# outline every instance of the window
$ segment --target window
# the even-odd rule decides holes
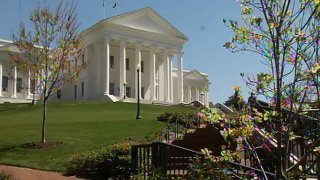
[[[141,87],[141,98],[144,99],[145,95],[145,94],[144,91],[145,93],[144,87]]]
[[[130,66],[129,67],[130,63],[129,58],[126,58],[126,70],[129,70]]]
[[[141,61],[141,72],[144,72],[144,61]]]
[[[115,95],[114,92],[115,88],[114,90],[114,83],[110,83],[109,86],[109,94],[111,95]]]
[[[86,55],[82,54],[82,64],[80,65],[84,66],[85,62],[85,56]]]
[[[78,99],[77,98],[77,85],[74,85],[74,100]]]
[[[130,87],[126,87],[126,97],[131,97],[131,88]]]
[[[61,99],[61,93],[62,91],[61,90],[57,90],[57,99]]]
[[[2,91],[6,91],[7,93],[8,89],[8,76],[2,76]]]
[[[110,56],[109,63],[110,68],[114,68],[114,56]]]
[[[84,82],[82,82],[81,85],[81,94],[83,98],[84,96]]]
[[[23,89],[22,84],[22,78],[17,78],[17,82],[16,86],[17,90],[17,93],[21,93],[22,91],[22,87]]]

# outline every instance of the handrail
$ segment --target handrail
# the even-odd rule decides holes
[[[138,145],[132,145],[132,147],[151,147],[151,144],[140,144]]]
[[[195,154],[203,156],[204,154],[204,153],[190,149],[189,149],[179,146],[172,144],[170,144],[162,142],[154,142],[157,144],[162,144],[167,146],[170,147],[182,150],[193,153],[195,153]]]
[[[244,168],[255,171],[262,173],[264,172],[262,170],[248,166],[244,165],[234,162],[228,162],[229,164],[242,167],[243,168]],[[272,176],[276,176],[276,174],[270,172],[264,171],[265,174],[268,175]]]

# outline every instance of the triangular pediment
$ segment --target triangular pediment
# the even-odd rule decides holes
[[[2,51],[11,52],[20,52],[18,48],[11,43],[10,44],[6,44],[6,45],[0,47],[1,52]]]
[[[108,22],[111,23],[131,28],[144,31],[163,35],[171,37],[181,38],[182,39],[187,40],[187,37],[179,31],[156,12],[155,12],[152,8],[148,7],[146,8],[127,13],[112,17],[107,19]]]
[[[186,72],[184,75],[184,79],[195,80],[208,80],[206,76],[202,75],[199,71],[195,70],[189,72]]]

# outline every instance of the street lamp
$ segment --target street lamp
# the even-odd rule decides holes
[[[137,114],[136,119],[140,119],[142,118],[140,112],[140,80],[139,82],[140,76],[140,64],[138,64],[137,67]]]
[[[124,94],[123,99],[126,99],[126,87],[127,83],[125,81],[123,84],[124,90]]]

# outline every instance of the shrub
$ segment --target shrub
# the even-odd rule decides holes
[[[193,163],[189,166],[188,177],[189,179],[194,180],[220,179],[231,180],[231,179],[223,170],[225,165],[217,162],[213,162],[207,159],[203,160],[199,158],[198,158],[193,161]]]
[[[13,178],[12,174],[8,173],[4,171],[0,171],[0,180],[13,180]]]
[[[98,152],[93,151],[77,154],[72,157],[70,165],[67,170],[67,175],[74,175],[85,178],[96,179],[106,179],[110,178],[125,179],[130,179],[131,175],[131,146],[145,142],[146,141],[141,139],[135,138],[136,139],[128,138],[120,142],[102,149]]]
[[[166,122],[170,121],[171,117],[172,117],[172,113],[168,112],[164,112],[166,113],[163,113],[157,116],[157,120],[162,122]]]
[[[165,112],[165,113],[158,115],[157,118],[158,121],[166,122],[172,124],[178,124],[184,126],[185,128],[189,128],[193,126],[196,119],[198,119],[197,115],[194,113],[188,113],[190,114],[182,113],[177,113]]]

